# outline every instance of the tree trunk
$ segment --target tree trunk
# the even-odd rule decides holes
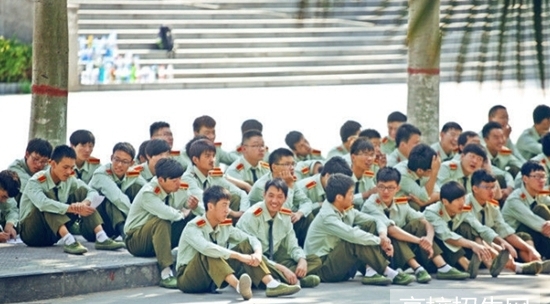
[[[36,0],[34,4],[35,15],[34,20],[33,43],[33,76],[31,113],[29,133],[29,139],[38,137],[43,138],[51,142],[53,146],[66,143],[68,84],[68,39],[67,0]]]
[[[409,0],[409,18],[408,41],[409,50],[408,65],[408,102],[407,107],[408,121],[418,127],[422,132],[423,141],[430,144],[438,141],[439,127],[439,108],[440,60],[441,40],[439,28],[439,18],[440,0]]]

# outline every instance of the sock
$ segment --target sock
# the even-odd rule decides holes
[[[443,265],[442,267],[438,268],[438,272],[445,273],[451,270],[452,267],[451,267],[447,264]]]
[[[236,292],[240,294],[239,284],[237,282],[236,288],[235,286]]]
[[[366,277],[371,277],[377,274],[377,273],[374,269],[369,266],[367,266],[365,274]]]
[[[170,266],[166,267],[161,271],[161,277],[163,280],[173,276],[173,274],[171,270]]]
[[[76,242],[76,241],[73,235],[69,233],[65,235],[62,239],[63,243],[66,245],[71,245]]]
[[[267,284],[266,283],[266,287],[269,288],[275,288],[279,286],[280,284],[279,282],[273,279]]]
[[[393,280],[398,274],[398,272],[397,271],[390,268],[391,267],[386,267],[384,274],[384,275]]]
[[[522,265],[520,263],[514,262],[515,270],[515,271],[517,274],[521,274],[523,271]]]
[[[103,230],[102,230],[97,233],[96,234],[96,240],[101,243],[106,241],[108,238],[106,234]]]
[[[421,271],[426,270],[421,266],[417,267],[419,268],[414,269],[414,273],[417,274]]]

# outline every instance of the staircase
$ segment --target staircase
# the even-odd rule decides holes
[[[122,83],[81,86],[83,90],[167,89],[288,86],[301,85],[329,85],[403,83],[407,81],[406,10],[407,0],[332,0],[331,8],[319,7],[316,0],[309,0],[310,6],[300,10],[301,0],[77,0],[80,4],[78,14],[79,36],[104,36],[113,31],[117,32],[119,53],[139,56],[140,65],[173,65],[173,79],[160,79],[152,83]],[[497,65],[499,19],[486,20],[486,16],[495,15],[497,9],[481,5],[475,7],[470,0],[441,0],[441,14],[443,38],[441,58],[441,81],[474,81],[480,78],[479,66],[484,65],[484,80],[515,79],[518,66],[527,80],[537,78],[534,43],[522,42],[519,53],[513,43],[506,44],[503,50],[504,65]],[[158,28],[162,24],[171,25],[178,49],[173,59],[168,57],[166,51],[156,49],[155,45]],[[517,29],[533,28],[531,23],[515,24],[515,16],[512,12],[507,20],[505,39],[517,39]],[[468,19],[468,14],[473,11],[479,12],[476,18]],[[521,42],[531,38],[531,34],[520,37]],[[470,41],[469,47],[462,47],[464,39]],[[457,62],[462,62],[458,69],[463,71],[459,76],[457,72]],[[518,65],[516,58],[521,58],[522,66]],[[465,35],[467,27],[474,31]],[[529,12],[531,8],[525,7],[522,11]],[[547,43],[545,47],[548,54],[550,48]],[[483,39],[487,40],[486,44],[479,43]],[[497,76],[499,69],[505,70]],[[546,61],[547,71],[550,64]]]

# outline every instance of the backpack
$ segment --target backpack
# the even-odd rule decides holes
[[[174,39],[172,34],[172,30],[169,26],[163,25],[159,27],[158,40],[158,44],[159,48],[167,51],[170,52],[174,51]]]

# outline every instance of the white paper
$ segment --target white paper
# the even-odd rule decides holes
[[[90,206],[95,209],[102,203],[105,197],[100,195],[96,195],[98,196],[93,197],[91,201],[91,205]]]
[[[10,239],[6,242],[9,244],[19,244],[23,243],[23,242],[19,236],[19,234],[16,239]]]

